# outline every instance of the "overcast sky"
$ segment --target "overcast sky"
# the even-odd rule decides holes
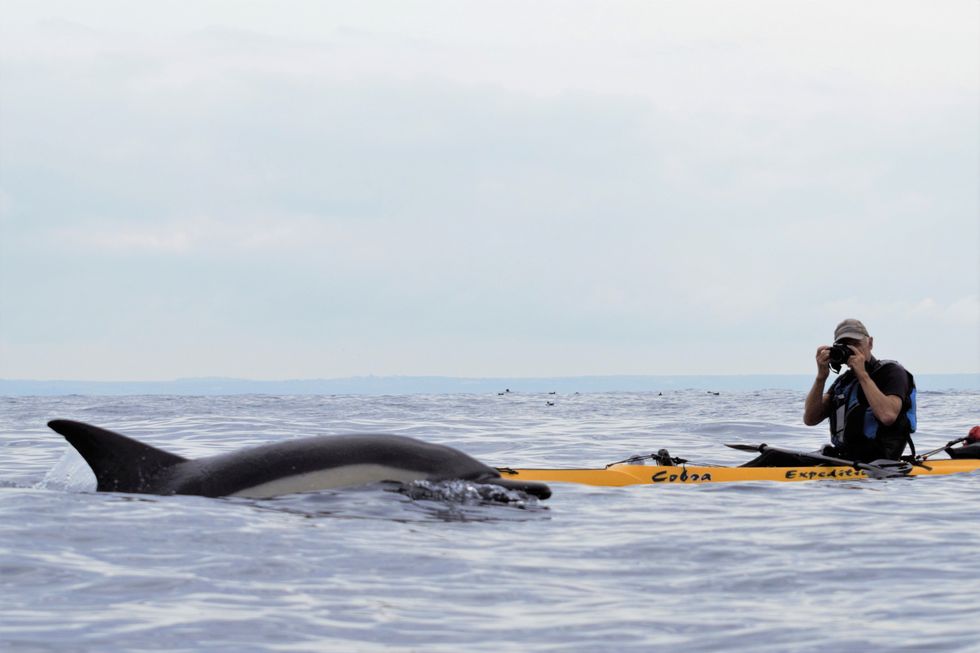
[[[0,374],[2,378],[134,380],[223,375],[263,379],[377,375],[536,376],[614,374],[811,373],[815,350],[845,316],[863,319],[875,337],[875,352],[921,373],[980,372],[980,5],[973,0],[899,1],[441,2],[37,1],[0,4]]]

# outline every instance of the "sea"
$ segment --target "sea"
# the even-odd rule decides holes
[[[554,483],[549,500],[520,495],[503,504],[460,482],[418,491],[383,484],[258,500],[95,492],[95,479],[79,455],[45,424],[54,417],[80,420],[117,431],[186,457],[205,456],[296,437],[364,432],[400,434],[455,447],[494,467],[593,467],[665,449],[694,463],[740,465],[752,455],[725,447],[725,443],[759,444],[812,451],[828,440],[826,427],[805,427],[801,421],[804,393],[797,390],[708,391],[671,389],[663,392],[532,392],[386,395],[72,396],[0,396],[0,651],[454,652],[733,651],[980,651],[977,599],[980,588],[980,479],[977,475],[797,483],[755,482],[711,485],[600,487]],[[938,448],[980,422],[980,391],[919,391],[918,451]]]

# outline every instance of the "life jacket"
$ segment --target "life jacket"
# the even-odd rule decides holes
[[[913,375],[907,371],[909,388],[907,397],[903,397],[902,411],[892,426],[886,428],[878,421],[860,388],[860,383],[852,371],[848,370],[845,374],[838,378],[830,388],[831,402],[830,420],[831,440],[837,449],[870,459],[879,458],[899,458],[908,443],[914,457],[915,449],[910,435],[917,430],[916,391]],[[887,365],[898,364],[894,361],[885,360],[878,363],[870,373],[872,381]],[[887,442],[878,437],[887,430]]]

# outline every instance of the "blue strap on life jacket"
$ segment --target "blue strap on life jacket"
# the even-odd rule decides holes
[[[913,385],[910,395],[910,406],[906,413],[906,416],[910,425],[910,432],[913,433],[917,431],[916,396],[916,389]]]
[[[844,428],[846,429],[846,424],[850,417],[851,411],[859,407],[858,391],[860,387],[860,383],[855,377],[851,382],[844,390],[847,397]],[[868,439],[876,439],[879,424],[869,404],[865,408],[863,417],[862,430],[863,435]]]

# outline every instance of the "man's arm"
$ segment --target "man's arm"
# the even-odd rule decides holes
[[[894,423],[900,415],[903,403],[903,399],[895,395],[884,395],[867,373],[863,375],[858,375],[859,380],[870,407],[877,420],[882,424],[888,426]]]
[[[830,408],[830,393],[824,393],[824,386],[829,375],[829,347],[822,346],[817,349],[816,359],[818,370],[814,383],[806,398],[803,420],[806,425],[813,426],[818,424],[828,417]]]
[[[856,353],[848,359],[848,363],[860,383],[865,396],[875,417],[881,424],[888,426],[894,423],[901,413],[904,399],[896,395],[884,394],[871,378],[865,367],[865,357],[853,347],[852,348]]]

